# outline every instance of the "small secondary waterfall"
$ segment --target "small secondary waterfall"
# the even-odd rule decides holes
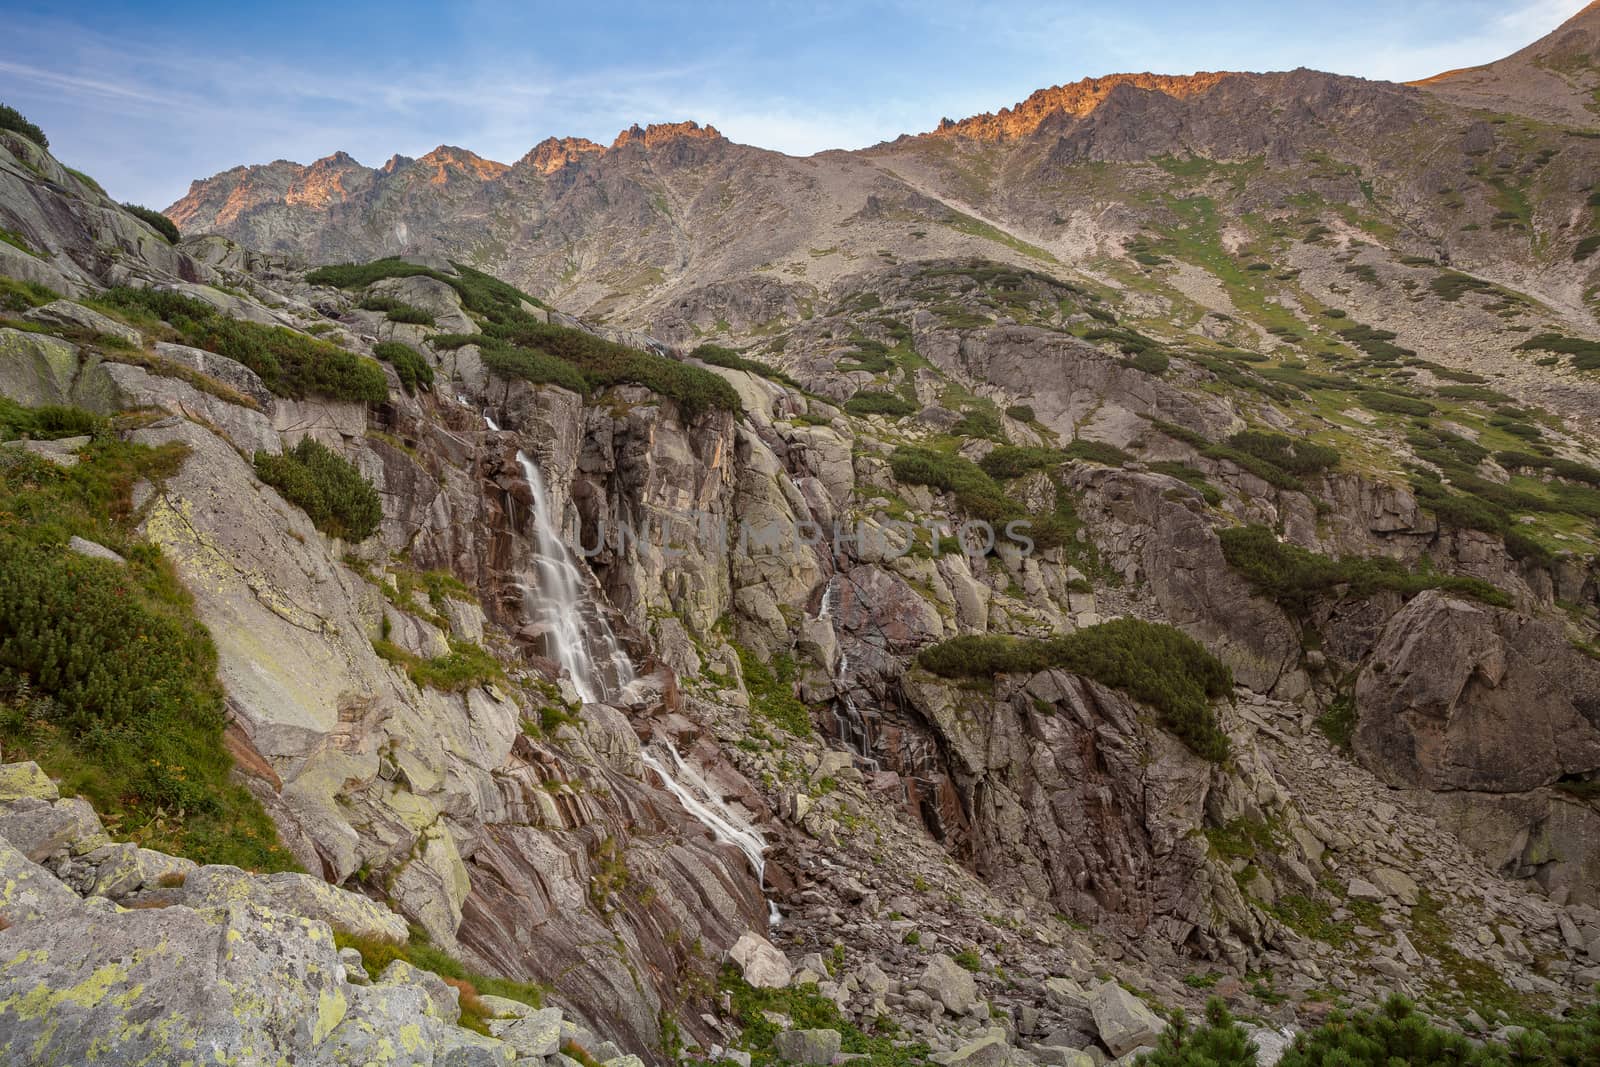
[[[838,667],[834,674],[836,697],[832,709],[840,738],[851,752],[861,769],[875,771],[880,770],[879,763],[873,755],[874,740],[871,725],[856,706],[847,689],[849,657],[847,653],[841,655]],[[837,574],[829,580],[824,591],[817,618],[830,619],[838,603]]]
[[[698,770],[686,763],[672,745],[662,742],[653,742],[641,748],[641,762],[661,778],[666,787],[690,815],[705,826],[719,843],[731,844],[745,855],[764,893],[764,878],[766,842],[760,831],[732,809],[714,792]],[[769,901],[769,923],[776,925],[782,920],[775,903]]]
[[[635,679],[634,668],[609,624],[585,594],[583,577],[560,535],[560,528],[538,467],[521,450],[515,454],[533,497],[537,582],[535,587],[524,586],[526,608],[545,637],[548,653],[564,668],[584,703],[601,702],[624,691]]]

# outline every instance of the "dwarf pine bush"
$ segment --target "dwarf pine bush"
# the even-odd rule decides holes
[[[382,519],[381,499],[377,491],[351,463],[307,436],[292,449],[280,455],[257,452],[255,458],[256,473],[262,481],[274,487],[289,501],[302,509],[317,528],[328,535],[356,542],[364,540],[376,531]]]

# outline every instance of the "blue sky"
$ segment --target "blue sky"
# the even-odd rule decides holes
[[[284,158],[305,162],[341,149],[374,166],[396,152],[415,157],[444,142],[510,163],[547,135],[582,135],[606,144],[628,124],[693,119],[714,124],[735,140],[798,154],[861,146],[1018,101],[1037,88],[1110,72],[1312,68],[1400,81],[1497,58],[1529,43],[1581,9],[1587,0],[1345,0],[1302,4],[1277,0],[1087,0],[1006,3],[892,0],[888,2],[574,3],[405,2],[247,5],[222,2],[71,3],[0,0],[0,97],[46,129],[58,158],[97,177],[114,196],[162,208],[186,192],[189,181],[235,165]]]

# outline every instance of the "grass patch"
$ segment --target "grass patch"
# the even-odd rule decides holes
[[[793,657],[787,651],[773,655],[770,665],[762,660],[750,649],[735,644],[752,713],[797,737],[809,737],[815,732],[808,708],[795,696],[794,686],[797,670]]]
[[[774,1067],[783,1062],[771,1048],[776,1036],[785,1029],[772,1020],[780,1016],[790,1019],[794,1029],[834,1029],[842,1035],[841,1051],[856,1058],[859,1067],[920,1067],[930,1062],[931,1049],[923,1043],[898,1041],[899,1033],[886,1019],[880,1019],[870,1034],[851,1023],[833,1002],[821,996],[815,984],[773,990],[752,988],[731,966],[723,969],[717,986],[728,999],[731,1018],[741,1031],[736,1044],[751,1055],[752,1067]]]
[[[0,441],[24,438],[34,440],[49,440],[86,435],[100,436],[108,429],[109,423],[106,419],[78,408],[50,405],[34,408],[24,407],[4,396],[0,396]]]
[[[381,658],[402,668],[419,688],[430,688],[449,693],[456,693],[505,679],[503,669],[497,660],[480,646],[470,642],[450,640],[450,651],[443,655],[427,659],[415,656],[384,638],[373,642],[374,649]]]
[[[487,1035],[490,1013],[479,998],[484,995],[496,996],[524,1003],[535,1009],[543,1007],[547,990],[539,984],[477,973],[432,944],[421,929],[413,926],[408,941],[400,942],[353,934],[337,928],[333,932],[336,946],[341,949],[352,948],[360,952],[364,967],[370,979],[377,980],[388,966],[398,959],[419,969],[434,973],[460,991],[461,1025]]]
[[[1227,758],[1229,746],[1209,703],[1232,693],[1231,671],[1198,643],[1173,627],[1131,619],[1120,619],[1049,639],[1024,639],[1001,635],[973,635],[958,637],[920,651],[917,662],[933,673],[950,678],[992,678],[997,674],[1033,673],[1053,667],[1084,676],[1121,691],[1156,710],[1162,726],[1182,740],[1196,754],[1218,763]]]
[[[0,311],[13,312],[20,312],[49,303],[60,298],[59,294],[47,287],[7,276],[0,276]]]

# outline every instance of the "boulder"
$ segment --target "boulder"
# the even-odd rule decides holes
[[[264,413],[271,414],[278,399],[254,371],[238,361],[202,349],[166,342],[158,342],[154,347],[159,358],[197,372],[225,386],[254,403]]]
[[[67,546],[69,550],[83,556],[121,565],[126,563],[126,559],[114,551],[104,546],[76,535],[70,538]]]
[[[1419,890],[1417,884],[1409,875],[1390,867],[1378,867],[1372,873],[1372,881],[1389,895],[1407,906],[1417,905],[1419,898]]]
[[[439,975],[416,967],[398,958],[385,967],[378,980],[379,984],[416,986],[425,992],[439,1016],[449,1022],[455,1023],[460,1017],[459,990],[445,982]]]
[[[92,894],[117,900],[141,890],[161,887],[174,888],[187,884],[188,878],[199,866],[192,861],[141,848],[129,841],[105,846],[87,855],[86,859],[97,867]]]
[[[80,798],[69,798],[24,810],[21,804],[0,817],[0,836],[26,855],[30,861],[39,862],[60,851],[80,854],[105,845],[109,840],[97,816],[88,802]]]
[[[741,936],[729,951],[728,956],[740,969],[746,981],[754,987],[774,989],[786,987],[792,979],[793,970],[784,954],[764,938],[753,932],[748,932]]]
[[[1367,879],[1356,877],[1349,880],[1347,887],[1347,895],[1354,900],[1368,902],[1381,902],[1387,899],[1387,892]]]
[[[194,908],[222,907],[232,902],[247,901],[280,912],[321,920],[334,928],[359,937],[398,942],[406,941],[410,933],[404,919],[383,905],[364,896],[338,888],[309,875],[294,873],[251,875],[233,866],[208,865],[196,869],[188,875],[185,884],[185,903]]]
[[[966,1015],[978,1002],[977,988],[973,975],[961,967],[947,955],[937,954],[929,962],[917,981],[917,986],[944,1006],[947,1011],[958,1016]]]
[[[961,1047],[955,1051],[947,1062],[946,1067],[1007,1067],[1012,1061],[1013,1050],[1005,1038],[1004,1031],[991,1030],[988,1034]]]
[[[15,927],[41,919],[61,919],[81,909],[82,902],[76,893],[52,874],[29,859],[19,850],[7,842],[0,840],[0,920],[8,927]]]
[[[47,325],[80,330],[90,333],[117,338],[135,347],[141,346],[143,342],[142,334],[136,329],[76,302],[62,299],[53,301],[28,310],[22,317],[27,320]]]
[[[59,790],[53,781],[32,761],[0,765],[0,805],[24,798],[34,798],[47,801],[53,801],[59,798]]]
[[[6,932],[7,950],[0,964],[0,1061],[120,1064],[181,1062],[197,1046],[221,1062],[253,1062],[262,1048],[302,1065],[377,1060],[380,1047],[404,1032],[412,1048],[435,1047],[445,1026],[420,988],[354,987],[341,981],[336,948],[326,925],[233,901],[207,915],[183,906],[120,912],[86,909],[16,926]]]
[[[144,367],[108,362],[98,368],[119,408],[151,407],[160,409],[181,417],[199,420],[221,431],[234,446],[248,455],[257,451],[282,452],[281,442],[267,415],[205,391],[180,378],[158,374]]]
[[[1600,663],[1573,649],[1559,624],[1462,599],[1434,590],[1415,597],[1390,620],[1354,688],[1359,720],[1352,741],[1357,757],[1389,784],[1398,787],[1502,793],[1522,792],[1600,768]]]
[[[547,1008],[534,1011],[507,1024],[491,1025],[491,1032],[515,1050],[519,1058],[550,1056],[559,1051],[562,1039],[562,1014],[559,1008]]]
[[[70,469],[77,466],[80,461],[79,451],[92,440],[87,435],[67,438],[61,438],[49,441],[21,440],[0,442],[0,449],[19,449],[64,469]]]
[[[1101,1040],[1114,1056],[1121,1057],[1140,1047],[1153,1045],[1167,1025],[1141,1000],[1113,981],[1108,981],[1095,989],[1090,1001],[1090,1010]]]
[[[87,370],[80,362],[80,350],[77,346],[55,337],[0,327],[0,394],[24,406],[61,405],[79,405],[101,414],[107,414],[112,408],[105,394],[105,383],[92,363]]]
[[[774,1050],[780,1059],[786,1062],[805,1065],[830,1065],[840,1050],[842,1037],[839,1031],[830,1029],[787,1030],[775,1036],[773,1044]]]

